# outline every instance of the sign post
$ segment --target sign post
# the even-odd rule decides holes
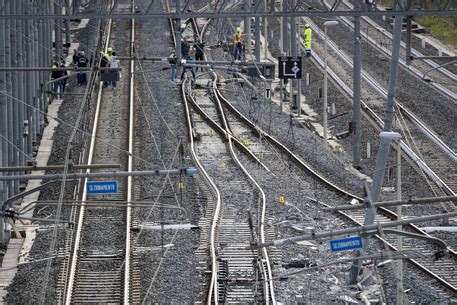
[[[282,56],[278,58],[279,66],[279,78],[281,79],[281,83],[285,79],[291,79],[292,81],[290,91],[290,95],[293,103],[291,104],[292,109],[297,109],[298,115],[299,117],[301,113],[300,88],[300,81],[302,77],[302,60],[300,56]],[[296,91],[292,83],[297,82],[298,80],[298,91]]]

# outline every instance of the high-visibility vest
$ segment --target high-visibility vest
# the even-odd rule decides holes
[[[175,52],[171,52],[168,58],[168,62],[171,64],[176,64],[177,58],[177,56]]]
[[[243,34],[236,32],[233,36],[233,42],[235,45],[239,43],[243,43],[244,39]]]
[[[312,29],[310,28],[305,28],[304,32],[305,38],[305,48],[306,50],[310,50],[311,49],[312,35]]]
[[[55,79],[59,77],[56,75],[58,71],[53,70],[59,67],[58,66],[54,64],[52,65],[51,80],[54,80]]]

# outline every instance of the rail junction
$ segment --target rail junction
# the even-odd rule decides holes
[[[96,0],[0,1],[0,234],[0,302],[50,304],[112,303],[137,304],[162,303],[255,304],[308,303],[376,304],[381,303],[457,303],[456,226],[457,159],[456,155],[457,79],[456,50],[429,35],[415,34],[413,24],[419,17],[436,16],[443,18],[456,15],[457,7],[453,0],[437,2],[396,0],[388,4],[382,1],[318,0],[250,1]],[[354,249],[337,250],[331,244],[357,239]],[[243,47],[238,54],[233,40],[237,31],[243,36]],[[306,43],[306,28],[312,31],[312,51]],[[289,61],[290,72],[278,64],[279,60]],[[88,64],[80,67],[78,59],[86,54]]]

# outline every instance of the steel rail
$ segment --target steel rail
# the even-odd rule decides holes
[[[221,208],[221,196],[219,190],[202,165],[195,150],[193,131],[192,123],[188,101],[188,94],[185,86],[190,84],[187,78],[182,82],[181,91],[184,104],[187,125],[188,133],[188,139],[190,146],[190,150],[192,159],[198,167],[203,178],[209,186],[216,198],[215,208],[211,224],[210,241],[211,267],[211,275],[209,291],[207,299],[207,303],[212,304],[214,299],[214,304],[218,304],[218,296],[217,289],[213,288],[217,286],[217,278],[215,275],[217,272],[217,256],[215,246],[215,233],[214,229],[217,225]]]
[[[260,226],[260,236],[262,243],[265,239],[265,234],[264,227],[266,211],[266,199],[265,194],[263,190],[260,186],[253,178],[241,163],[234,152],[231,143],[233,140],[240,147],[241,144],[242,150],[246,149],[249,153],[250,152],[257,162],[269,172],[271,171],[246,147],[235,137],[233,135],[227,124],[225,114],[221,106],[221,103],[219,97],[220,93],[216,82],[213,82],[213,89],[215,93],[214,96],[217,101],[218,107],[225,124],[225,130],[229,137],[230,144],[231,148],[231,152],[235,159],[237,163],[242,169],[252,182],[258,188],[261,193],[262,197],[262,208]],[[275,295],[273,281],[271,281],[272,274],[272,270],[268,253],[267,249],[262,249],[262,254],[265,261],[266,266],[267,270],[264,270],[263,262],[261,265],[264,272],[264,277],[266,280],[270,277],[269,283],[265,282],[264,290],[266,303],[269,303],[269,299],[271,298],[272,303],[276,305],[276,300]],[[199,38],[202,42],[204,35],[213,19],[211,18],[205,23]]]
[[[457,81],[457,75],[446,69],[440,67],[440,65],[433,61],[433,60],[427,59],[423,60],[431,67],[436,69],[444,75],[454,81]],[[384,30],[381,26],[372,19],[363,15],[362,19],[369,24],[376,30],[386,37],[392,40],[393,38],[392,34],[388,31]],[[389,56],[391,55],[391,52],[386,48],[376,42],[373,38],[369,37],[367,33],[361,31],[361,35],[374,47],[380,50],[385,54]],[[439,84],[434,83],[433,86],[444,94],[454,99],[457,99],[457,94]],[[408,70],[412,71],[414,74],[420,78],[424,75],[417,69],[413,67],[406,65],[406,62],[400,58],[400,63]],[[353,29],[353,23],[345,17],[339,17],[345,24],[349,26]],[[424,55],[412,47],[411,51],[414,56],[419,57],[425,56]],[[355,7],[346,0],[341,1],[351,10]],[[407,44],[401,40],[401,47],[405,49]]]
[[[457,162],[457,156],[455,152],[445,144],[442,140],[437,137],[435,133],[423,125],[412,113],[408,111],[407,114],[410,119],[415,123],[421,126],[420,131],[428,138],[442,151],[447,155],[455,162]],[[374,90],[380,94],[383,98],[387,99],[387,91],[369,74],[364,70],[362,70],[362,76]],[[341,57],[345,63],[351,67],[353,66],[352,60],[344,51],[340,50],[332,40],[327,39],[329,45],[331,49]],[[323,39],[323,34],[319,27],[309,19],[305,19],[318,34]],[[400,109],[406,113],[407,109],[397,101],[397,105],[401,108]]]
[[[130,304],[130,267],[131,245],[131,235],[132,217],[131,213],[132,209],[132,176],[127,176],[127,198],[126,232],[126,242],[125,258],[124,273],[124,304]],[[135,65],[134,60],[130,60],[130,71],[129,78],[130,76],[129,89],[129,116],[128,139],[128,165],[127,172],[133,172],[133,156],[134,134],[134,97]],[[131,23],[131,31],[130,54],[133,58],[135,54],[135,19],[132,18]],[[131,0],[131,8],[133,14],[135,10],[135,1]]]
[[[237,145],[239,149],[252,158],[267,171],[271,171],[238,139],[234,137],[228,126],[218,95],[217,80],[217,75],[214,71],[209,73],[213,74],[214,79],[212,83],[213,96],[217,104],[217,108],[223,123],[224,127],[222,128],[208,115],[200,107],[193,98],[189,99],[194,107],[200,114],[204,116],[207,122],[218,131],[221,136],[228,140],[230,153],[238,166],[239,166],[251,182],[259,191],[262,197],[262,202],[260,226],[259,228],[262,242],[265,240],[264,228],[266,209],[266,197],[263,190],[238,159],[233,148],[233,142]],[[266,304],[270,304],[270,297],[273,304],[276,304],[273,281],[269,280],[272,276],[272,271],[267,249],[265,248],[261,250],[267,269],[266,271],[262,260],[260,262],[265,281],[264,282],[264,291]],[[201,32],[199,32],[198,25],[195,19],[193,19],[193,28],[197,33],[199,42],[203,42],[203,38],[212,20],[211,18],[205,23]],[[207,295],[212,295],[211,290]],[[215,286],[212,287],[216,292]]]
[[[78,219],[78,223],[77,228],[74,245],[73,246],[73,251],[67,289],[66,299],[65,303],[69,305],[71,304],[72,292],[76,274],[76,268],[78,257],[79,248],[81,240],[81,234],[83,226],[83,222],[85,209],[85,205],[84,203],[87,199],[87,184],[88,178],[84,178],[84,183],[82,197],[82,202]],[[101,80],[99,83],[99,88],[97,98],[93,127],[92,131],[88,157],[87,161],[87,165],[92,165],[92,160],[93,160],[97,129],[98,129],[98,121],[100,114],[102,92],[103,86]],[[106,42],[104,50],[106,53],[111,35],[111,30],[112,20],[110,19],[108,23],[108,28]],[[86,169],[86,173],[90,173],[90,169]]]
[[[233,149],[232,142],[235,138],[231,132],[227,123],[226,117],[221,105],[220,96],[221,96],[217,87],[216,82],[213,82],[213,86],[214,96],[217,103],[217,107],[221,116],[228,141],[231,155],[235,161],[249,179],[254,186],[258,189],[261,194],[262,198],[262,202],[260,224],[259,230],[260,232],[260,239],[262,243],[265,242],[265,237],[264,226],[266,214],[266,197],[264,192],[262,188],[242,164],[239,160],[235,153]],[[266,248],[262,248],[262,253],[265,263],[267,267],[267,270],[264,270],[265,285],[264,290],[266,304],[269,304],[270,297],[273,304],[276,304],[273,281],[269,280],[272,275],[272,270],[268,253]]]
[[[322,176],[298,156],[292,152],[283,144],[254,124],[237,109],[224,97],[220,96],[222,103],[254,132],[258,135],[260,135],[266,139],[272,144],[277,147],[287,155],[303,170],[309,173],[320,180],[324,184],[331,189],[332,189],[349,199],[355,199],[361,202],[365,201],[360,197],[355,195],[337,186]],[[412,259],[409,260],[421,270],[435,279],[449,290],[455,293],[455,287],[445,280],[431,271],[420,263]],[[397,219],[397,215],[386,208],[378,207],[377,211],[382,214],[391,219]],[[415,225],[410,224],[406,226],[418,234],[430,236]],[[348,218],[356,224],[363,225],[355,219],[355,218],[339,210],[338,213]],[[383,242],[385,242],[391,249],[397,251],[396,247],[391,244],[377,235],[376,237]],[[453,249],[449,249],[449,253],[454,260],[457,256],[457,254]],[[327,207],[332,207],[321,202],[317,202]]]
[[[422,124],[421,124],[423,128],[422,133],[428,138],[455,162],[457,162],[457,157],[455,152],[445,144],[442,140],[437,137],[435,133],[430,130]],[[369,74],[364,70],[362,70],[362,77],[367,81],[369,85],[385,99],[387,98],[387,91]],[[349,67],[353,68],[353,63],[351,58],[343,51],[338,48],[335,42],[327,38],[328,44],[333,51],[338,54]],[[311,26],[322,39],[324,35],[318,26],[310,20],[305,18],[305,19]],[[409,111],[409,117],[416,122],[420,123],[418,119],[411,113]],[[407,109],[397,101],[397,105],[403,110]]]
[[[455,195],[451,188],[421,159],[417,155],[412,149],[401,140],[400,143],[402,149],[415,164],[431,179],[435,182],[437,186],[441,189],[448,195],[453,196]],[[428,131],[426,135],[441,151],[445,152],[449,157],[456,154],[447,146],[432,132],[427,128],[424,125],[422,131]],[[374,89],[385,98],[387,97],[387,93],[369,74],[362,70],[362,76],[370,85]],[[353,96],[353,91],[337,76],[335,72],[328,68],[328,72],[337,84],[341,86],[346,93],[352,98]],[[338,49],[333,41],[327,39],[329,47],[342,58],[345,63],[352,67],[352,61],[345,53]],[[371,110],[369,106],[365,102],[361,101],[363,110],[368,111],[368,113],[381,128],[384,126],[382,119]],[[310,24],[311,28],[321,37],[324,37],[318,26],[309,19],[305,18],[306,22]],[[314,51],[312,56],[319,64],[322,68],[324,66],[323,61]]]
[[[188,94],[190,90],[190,82],[186,75],[185,78],[182,82],[181,87],[181,91],[185,112],[188,134],[188,141],[190,145],[191,158],[198,167],[204,182],[208,185],[210,190],[216,198],[215,207],[213,214],[213,218],[211,222],[210,239],[211,272],[211,275],[209,291],[207,298],[207,303],[210,304],[214,303],[216,305],[218,304],[218,290],[214,288],[217,287],[217,277],[215,276],[217,272],[217,255],[215,245],[215,229],[220,216],[221,206],[221,195],[218,188],[201,163],[196,153],[194,139],[194,130],[192,126],[192,122],[191,115],[188,103],[188,100],[191,100]],[[172,20],[170,18],[170,25],[175,46],[176,46],[175,32],[175,28]],[[169,10],[168,1],[166,1],[166,2]]]
[[[223,137],[227,137],[226,136],[227,131],[231,136],[232,140],[239,149],[249,157],[261,166],[268,172],[270,171],[263,162],[259,160],[257,156],[250,150],[238,139],[234,137],[230,130],[226,131],[226,130],[211,118],[193,99],[189,99],[188,101],[197,112],[202,116],[205,121]]]

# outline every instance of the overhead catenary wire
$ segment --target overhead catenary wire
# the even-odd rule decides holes
[[[23,101],[10,95],[6,92],[0,91],[0,94],[3,94],[8,97],[13,99],[18,102],[42,114],[46,114],[48,118],[51,118],[62,124],[72,128],[72,129],[76,127],[77,131],[87,136],[94,137],[96,138],[98,142],[102,143],[105,145],[129,155],[129,151],[125,149],[112,144],[108,141],[102,138],[96,136],[92,136],[91,132],[86,131],[59,118],[51,115],[48,115],[45,111],[41,111],[41,110],[35,107],[30,105]],[[155,164],[137,155],[133,154],[134,159],[144,162],[149,165],[154,166]],[[65,130],[61,131],[65,133]]]

